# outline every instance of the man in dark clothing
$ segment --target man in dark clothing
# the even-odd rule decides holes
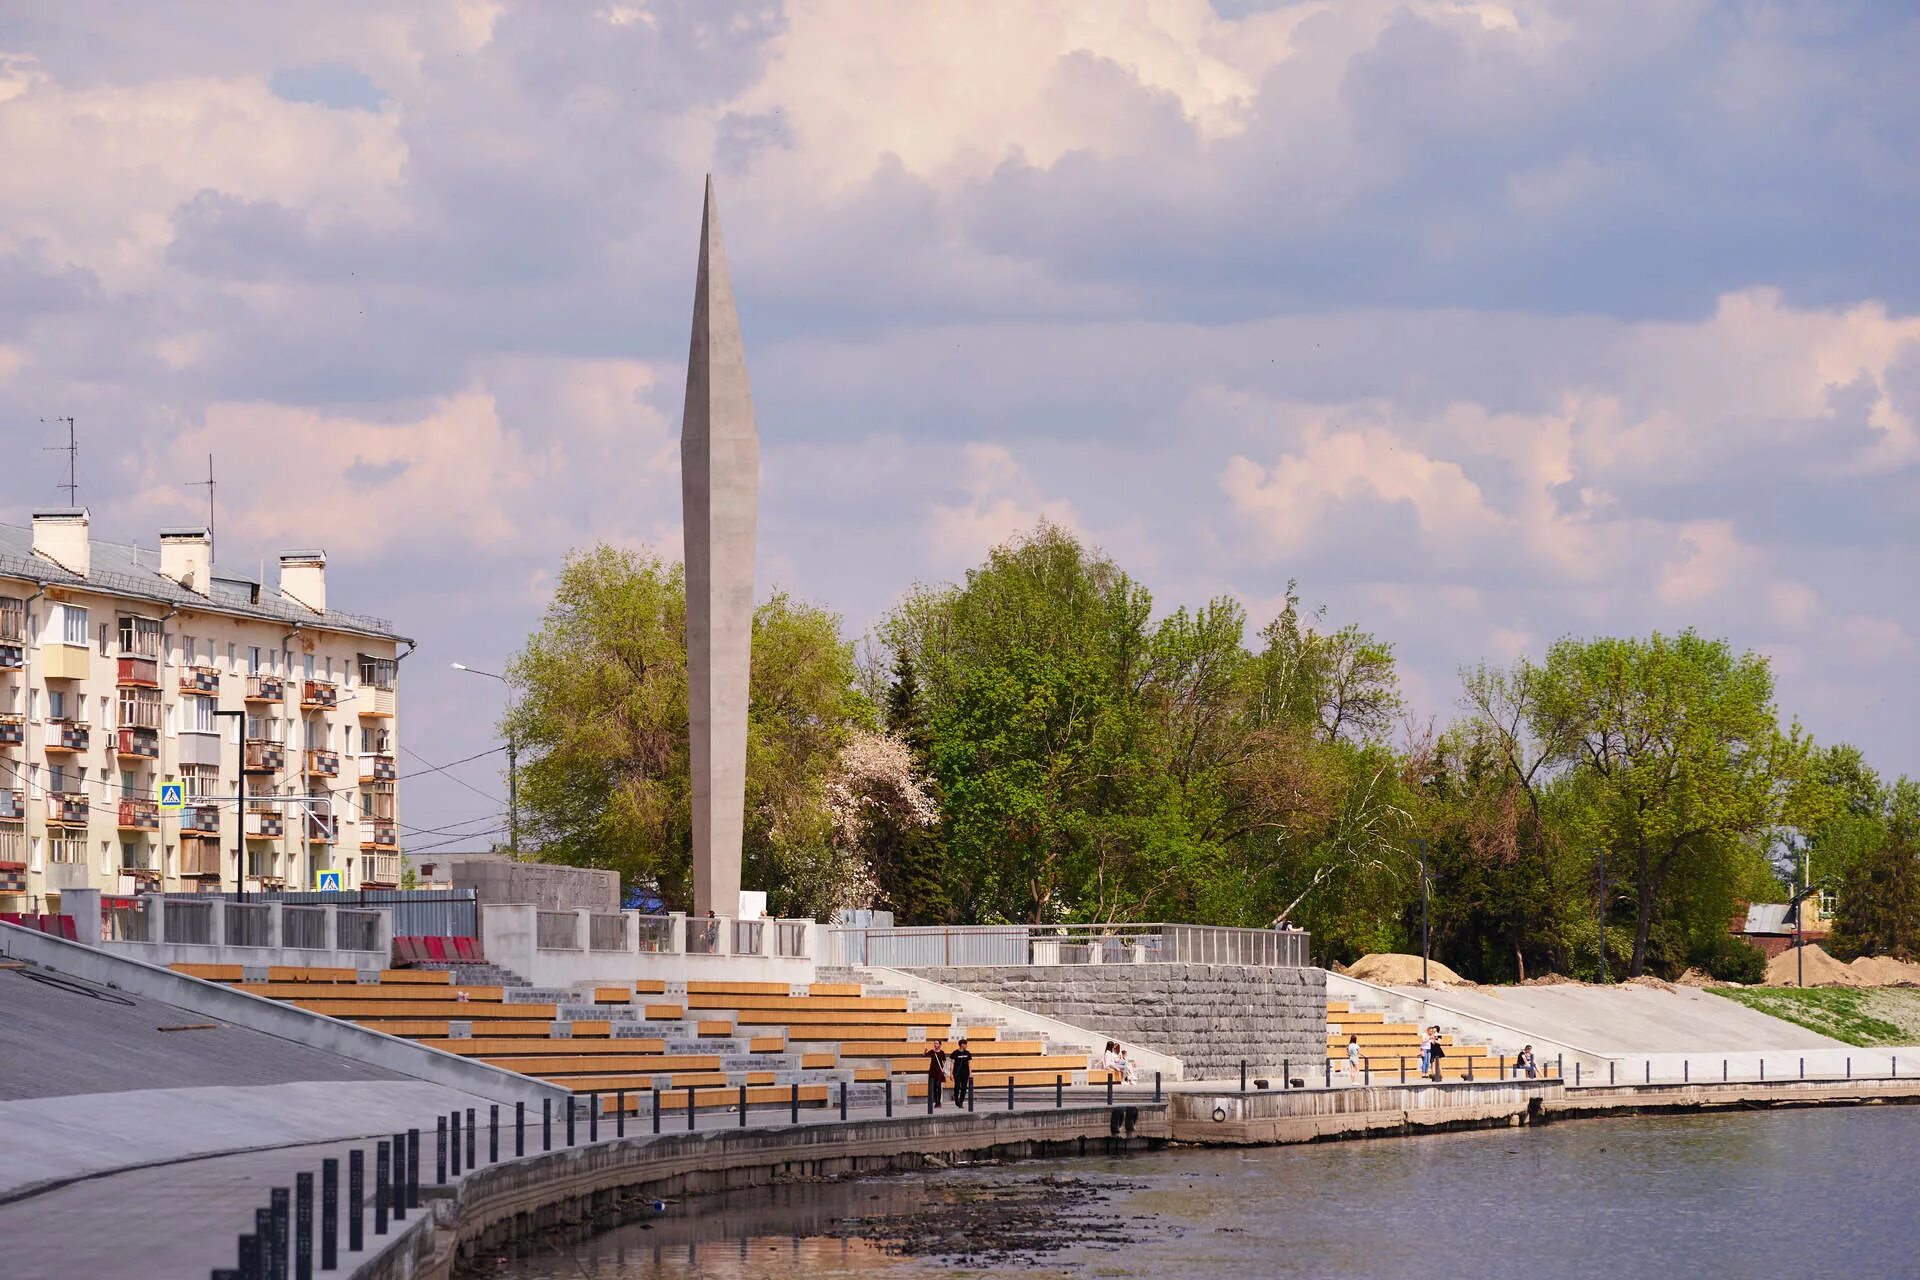
[[[967,1106],[972,1092],[971,1071],[972,1054],[966,1038],[961,1037],[951,1058],[953,1086],[952,1096],[955,1108]]]
[[[941,1043],[937,1042],[925,1053],[928,1060],[927,1079],[927,1089],[931,1107],[939,1109],[942,1105],[942,1089],[944,1082],[947,1056]]]

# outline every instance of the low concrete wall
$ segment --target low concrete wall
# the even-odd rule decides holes
[[[448,864],[448,877],[454,890],[474,889],[484,907],[498,903],[526,903],[550,911],[585,909],[606,914],[620,910],[620,883],[615,871],[496,859],[457,859]]]
[[[1546,1101],[1545,1116],[1555,1119],[1631,1114],[1843,1105],[1920,1104],[1920,1079],[1793,1081],[1634,1085],[1570,1088]]]
[[[1326,972],[1322,969],[1223,965],[1139,964],[1131,965],[982,966],[913,969],[909,972],[1117,1039],[1179,1057],[1187,1080],[1237,1078],[1243,1059],[1254,1075],[1278,1075],[1283,1063],[1319,1065],[1325,1058]]]
[[[488,961],[524,977],[536,988],[566,988],[585,983],[624,983],[644,979],[680,983],[690,980],[718,980],[804,984],[814,981],[815,963],[810,954],[796,957],[732,954],[692,954],[682,951],[594,950],[587,946],[563,949],[538,946],[538,909],[530,903],[488,905],[482,912],[482,946]],[[574,936],[584,944],[592,937],[587,912],[580,912]],[[675,921],[675,946],[684,945],[685,923],[678,917],[668,917]],[[809,935],[807,950],[811,952],[811,935],[819,931],[812,921],[788,922],[804,924]],[[774,944],[772,920],[763,935],[769,951]],[[639,938],[630,920],[628,927],[629,947]],[[726,946],[728,933],[722,929],[720,946]]]
[[[1452,1083],[1234,1093],[1180,1092],[1171,1097],[1174,1140],[1206,1145],[1290,1144],[1336,1138],[1397,1135],[1426,1130],[1525,1124],[1540,1115],[1547,1101],[1564,1092],[1558,1082],[1537,1080],[1478,1083]]]
[[[1167,1106],[1141,1103],[1124,1106],[886,1119],[842,1124],[717,1131],[582,1146],[489,1166],[462,1180],[451,1200],[434,1203],[430,1230],[421,1229],[354,1274],[364,1280],[438,1280],[452,1275],[457,1263],[492,1254],[507,1241],[555,1226],[609,1228],[653,1197],[667,1198],[845,1175],[918,1170],[962,1160],[1108,1154],[1160,1145],[1171,1135]],[[1131,1134],[1114,1135],[1113,1113],[1132,1113],[1137,1124]]]
[[[283,1003],[177,973],[141,961],[13,925],[0,923],[0,952],[61,973],[156,1000],[288,1040],[374,1064],[396,1072],[499,1102],[565,1100],[570,1093],[550,1084]]]

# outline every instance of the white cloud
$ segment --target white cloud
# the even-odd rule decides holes
[[[1028,530],[1044,518],[1072,532],[1083,532],[1074,506],[1063,499],[1044,496],[1021,465],[1004,446],[986,442],[967,444],[960,451],[957,485],[965,500],[933,504],[924,522],[923,535],[931,563],[950,573],[978,562],[990,548]]]

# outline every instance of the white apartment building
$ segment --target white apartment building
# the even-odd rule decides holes
[[[31,528],[0,524],[0,911],[53,911],[63,888],[97,888],[109,896],[151,890],[313,889],[321,871],[340,870],[345,888],[398,886],[401,874],[397,821],[397,668],[411,644],[385,621],[329,609],[323,551],[284,553],[277,588],[211,563],[211,539],[206,528],[163,530],[158,549],[93,541],[85,509],[34,512]],[[181,783],[184,803],[179,813],[161,811],[161,783]]]

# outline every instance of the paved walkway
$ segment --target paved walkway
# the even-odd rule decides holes
[[[255,1208],[267,1206],[274,1186],[294,1187],[297,1173],[311,1172],[315,1182],[315,1231],[319,1229],[318,1192],[321,1161],[331,1156],[341,1162],[341,1274],[377,1249],[370,1207],[365,1218],[366,1250],[350,1256],[345,1249],[348,1152],[363,1150],[370,1204],[376,1152],[372,1141],[310,1143],[105,1174],[0,1204],[0,1271],[10,1277],[73,1276],[200,1280],[217,1268],[236,1266],[238,1236],[253,1229]],[[431,1117],[421,1127],[421,1170],[423,1197],[435,1186],[436,1134]],[[1027,1089],[1017,1096],[1018,1111],[1051,1110],[1053,1090]],[[711,1113],[696,1118],[698,1132],[739,1128],[738,1113]],[[790,1124],[786,1110],[751,1110],[747,1127],[765,1129]],[[840,1124],[837,1107],[801,1109],[801,1125]],[[650,1116],[627,1117],[627,1142],[653,1141]],[[474,1104],[481,1126],[475,1137],[476,1154],[484,1166],[488,1149],[487,1103]],[[510,1159],[515,1143],[510,1107],[502,1107],[501,1157]],[[982,1090],[976,1104],[980,1112],[1005,1111],[1005,1091]],[[543,1150],[541,1126],[536,1112],[526,1124],[526,1149],[531,1156]],[[1070,1105],[1105,1101],[1105,1090],[1079,1089],[1065,1093]],[[683,1113],[667,1112],[662,1116],[663,1136],[687,1132]],[[848,1121],[884,1119],[884,1107],[849,1108]],[[1151,1087],[1117,1091],[1115,1102],[1151,1100]],[[911,1106],[896,1100],[895,1116],[926,1115],[924,1102]],[[615,1119],[602,1117],[600,1140],[614,1141]],[[565,1121],[555,1117],[553,1146],[565,1146]],[[585,1117],[576,1120],[576,1142],[589,1141]],[[933,1114],[955,1116],[951,1106]]]
[[[1593,985],[1456,987],[1430,990],[1396,986],[1395,992],[1416,999],[1430,998],[1437,1006],[1514,1027],[1527,1034],[1607,1054],[1688,1053],[1696,1054],[1843,1047],[1840,1042],[1696,988],[1670,990],[1634,985],[1598,987]],[[1430,1020],[1445,1022],[1445,1015],[1436,1009]]]

